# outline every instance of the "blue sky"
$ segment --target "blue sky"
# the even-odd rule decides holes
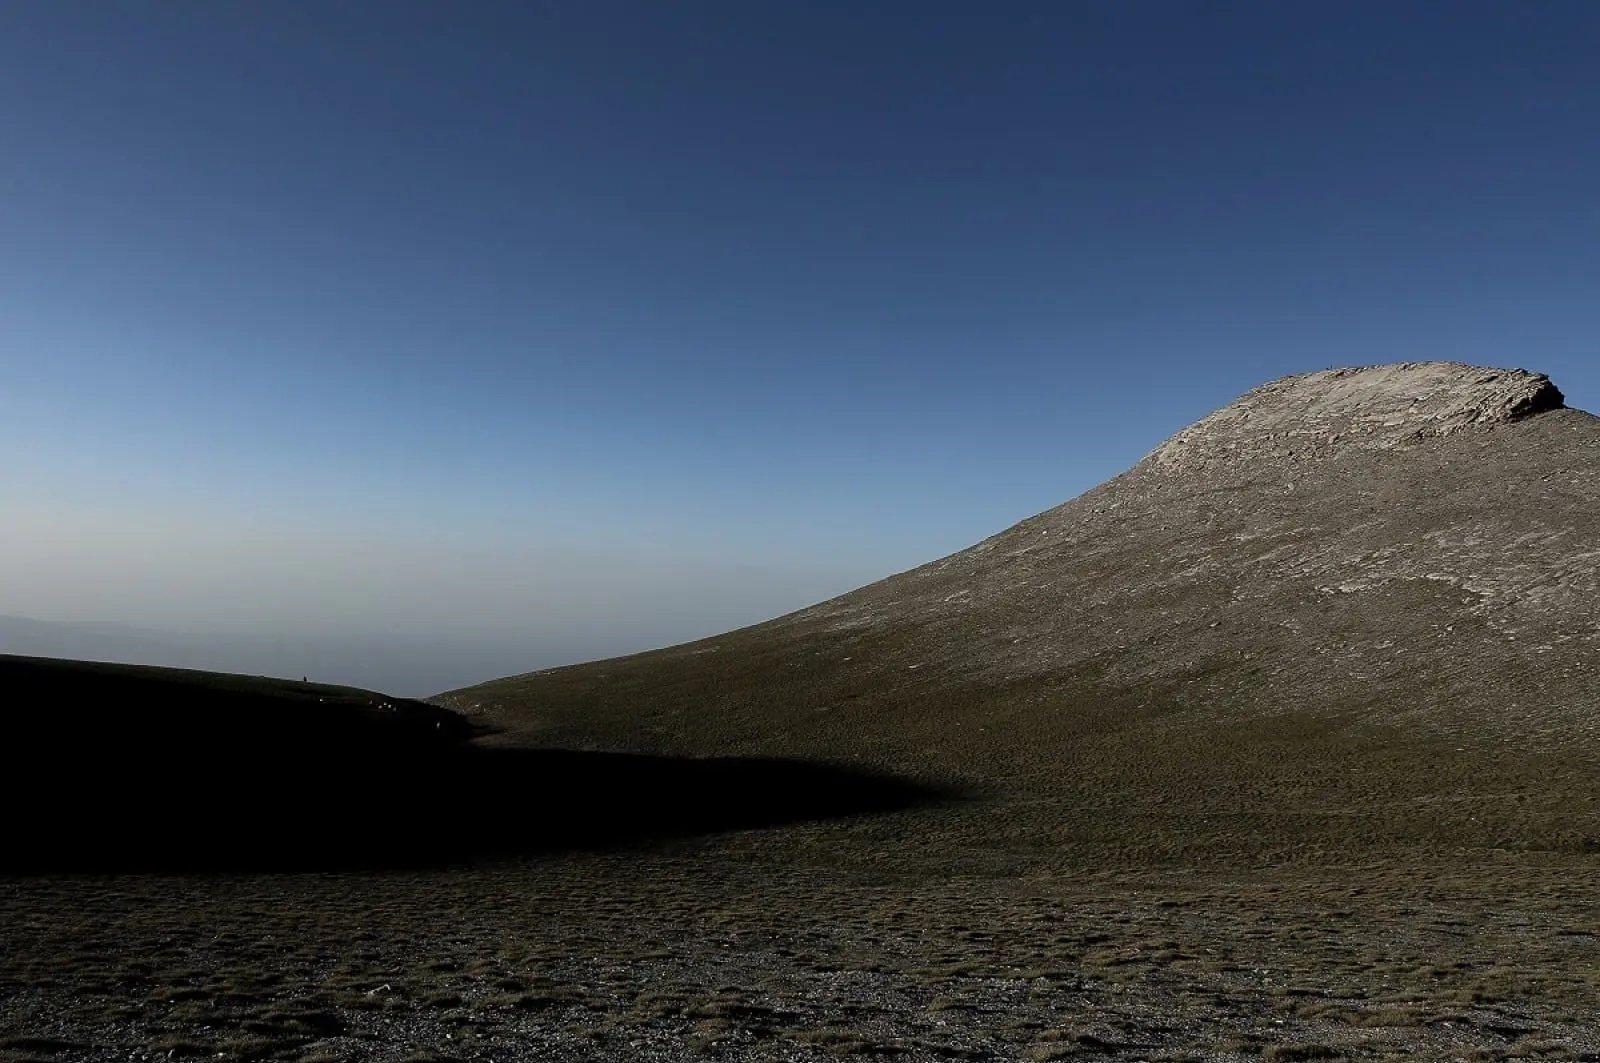
[[[1576,406],[1600,410],[1600,137],[1600,7],[1585,3],[656,4],[24,3],[0,7],[0,470],[13,518],[0,533],[0,614],[235,632],[505,639],[507,672],[689,637],[777,614],[957,549],[1119,472],[1174,431],[1267,378],[1339,365],[1441,357],[1548,371]]]

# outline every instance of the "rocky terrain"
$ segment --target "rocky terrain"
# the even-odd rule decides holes
[[[959,553],[768,623],[685,646],[494,681],[436,698],[488,734],[472,744],[496,780],[414,778],[412,790],[499,839],[532,825],[608,824],[603,837],[568,828],[538,852],[496,847],[449,866],[390,866],[339,874],[12,876],[0,886],[0,1059],[571,1060],[808,1060],[880,1055],[915,1060],[1400,1060],[1600,1059],[1600,708],[1599,704],[1600,419],[1569,408],[1543,375],[1441,362],[1319,372],[1268,383],[1174,436],[1121,476]],[[618,833],[618,816],[693,807],[704,831]],[[505,769],[534,754],[569,767],[536,783]],[[334,826],[357,836],[393,806],[378,800]],[[838,793],[871,782],[863,803],[805,800],[807,788]],[[644,802],[627,803],[633,765],[650,774]],[[693,802],[667,798],[696,779]]]
[[[455,872],[188,879],[33,879],[0,887],[0,1057],[15,1060],[279,1059],[304,1061],[803,1061],[850,1059],[1254,1063],[1261,1060],[1573,1060],[1598,1058],[1595,875],[1553,865],[1531,875],[1512,867],[1307,869],[1263,867],[1199,875],[1185,869],[1024,877],[911,871],[900,858],[874,870],[785,858],[793,843],[761,834],[666,850],[562,857]]]

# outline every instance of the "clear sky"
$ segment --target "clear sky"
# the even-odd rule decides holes
[[[503,656],[470,666],[510,672],[684,639],[781,613],[957,549],[1113,476],[1181,427],[1267,378],[1339,365],[1440,358],[1548,371],[1575,405],[1600,411],[1600,4],[1568,3],[635,3],[124,3],[24,0],[0,8],[0,614],[218,634],[403,643],[494,641]],[[439,683],[476,680],[461,657],[439,662]]]

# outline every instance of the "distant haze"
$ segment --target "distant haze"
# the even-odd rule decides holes
[[[85,654],[81,623],[134,626],[117,652],[170,662],[366,683],[407,694],[688,639],[792,610],[960,548],[1126,469],[1173,432],[1267,379],[1332,366],[1441,358],[1546,371],[1578,408],[1600,409],[1600,206],[1597,202],[1600,6],[1576,4],[689,5],[617,3],[4,4],[0,27],[0,614],[43,623],[0,628],[0,649]]]
[[[581,629],[571,632],[534,632],[522,640],[493,636],[472,638],[440,633],[424,635],[357,633],[319,637],[296,633],[265,635],[170,631],[111,624],[49,623],[26,618],[0,617],[0,642],[9,654],[169,666],[256,675],[295,677],[382,690],[399,696],[422,697],[465,685],[484,676],[502,676],[673,641],[675,637],[635,630]]]
[[[413,696],[427,695],[490,677],[665,645],[751,623],[849,589],[877,575],[866,571],[805,571],[596,550],[467,546],[452,551],[439,544],[297,538],[241,531],[204,538],[211,529],[147,528],[126,517],[106,520],[123,534],[103,544],[73,539],[22,519],[6,530],[8,617],[0,617],[0,652],[77,657],[278,675],[306,675]],[[41,624],[39,616],[76,620]]]

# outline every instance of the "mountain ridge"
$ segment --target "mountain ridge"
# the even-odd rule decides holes
[[[1598,632],[1542,622],[1536,608],[1558,599],[1568,612],[1595,589],[1600,537],[1580,526],[1557,528],[1536,503],[1552,492],[1582,490],[1584,500],[1600,499],[1600,477],[1562,462],[1573,444],[1600,452],[1600,420],[1562,406],[1559,393],[1544,375],[1438,362],[1360,370],[1333,370],[1275,380],[1175,435],[1122,475],[954,554],[748,630],[843,631],[899,622],[937,637],[953,625],[972,628],[957,644],[941,637],[906,668],[961,669],[1001,681],[1107,658],[1140,656],[1139,644],[1161,644],[1148,620],[1165,615],[1169,631],[1201,644],[1179,660],[1200,658],[1221,623],[1241,620],[1239,606],[1300,593],[1324,600],[1332,612],[1347,595],[1409,591],[1417,609],[1431,602],[1437,615],[1482,621],[1507,635],[1529,626],[1542,648],[1577,639],[1592,647]],[[1378,447],[1367,440],[1255,451],[1227,468],[1187,464],[1198,435],[1211,450],[1241,438],[1219,439],[1215,425],[1262,420],[1263,397],[1315,397],[1318,384],[1339,383],[1345,409],[1362,415],[1371,403],[1351,402],[1348,382],[1366,375],[1383,383],[1365,396],[1392,407],[1396,399],[1418,399],[1414,422],[1391,426]],[[1527,468],[1527,476],[1474,485],[1461,469],[1487,469],[1499,450]],[[1181,601],[1185,587],[1209,579],[1236,583],[1192,617]],[[1064,624],[1054,603],[1087,618],[1118,611],[1139,621],[1131,627]],[[1326,414],[1315,430],[1324,440],[1349,433]],[[1064,599],[1059,582],[1075,576],[1078,586]],[[1284,437],[1271,430],[1257,433],[1269,445]],[[718,638],[689,644],[707,653]],[[1262,638],[1263,650],[1281,640]]]
[[[1142,838],[1248,847],[1262,820],[1294,806],[1341,837],[1471,839],[1482,845],[1585,845],[1600,835],[1592,781],[1600,775],[1600,626],[1590,608],[1600,588],[1600,419],[1565,407],[1542,375],[1433,363],[1299,377],[1272,383],[1173,437],[1227,444],[1214,428],[1287,395],[1287,425],[1334,384],[1340,401],[1317,404],[1320,432],[1402,404],[1412,423],[1374,423],[1371,434],[1297,446],[1269,429],[1242,458],[1173,463],[1169,441],[1121,475],[956,553],[769,622],[682,646],[495,681],[442,696],[442,702],[502,730],[498,741],[695,755],[758,754],[845,760],[978,786],[1023,806],[1057,809],[1021,832],[1032,838]],[[1500,828],[1484,803],[1516,791],[1525,803]],[[1565,782],[1530,782],[1562,762]]]

